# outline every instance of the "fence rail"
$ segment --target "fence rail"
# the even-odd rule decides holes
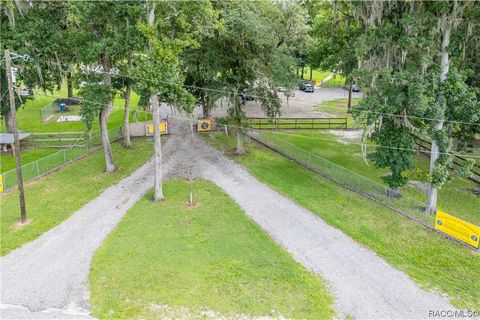
[[[30,163],[22,165],[23,180],[26,182],[35,178],[43,175],[81,157],[86,155],[95,150],[101,145],[101,137],[99,132],[88,135],[82,140],[77,139],[77,142],[69,145],[61,150],[45,157]],[[16,169],[13,169],[6,172],[2,173],[3,190],[9,190],[17,185]],[[121,136],[121,132],[120,128],[113,128],[108,130],[108,136],[112,142],[118,140]],[[80,140],[83,143],[79,145]]]
[[[433,228],[435,216],[424,212],[426,204],[418,199],[405,194],[397,198],[388,196],[389,188],[382,184],[355,172],[338,165],[316,154],[281,139],[274,139],[267,133],[252,130],[249,133],[250,138],[255,141],[291,160],[311,171],[325,178],[367,198],[419,224],[427,229],[469,249],[475,251],[479,250],[439,232]]]
[[[81,141],[86,140],[84,132],[45,132],[41,133],[33,133],[23,141],[22,141],[24,145],[31,147],[54,148],[67,148],[76,145]]]
[[[347,129],[347,118],[272,118],[247,118],[247,122],[251,128],[263,130],[282,129]]]
[[[430,156],[431,146],[431,142],[419,137],[416,137],[415,143],[416,147],[419,152],[428,156]],[[473,181],[480,184],[480,165],[477,163],[475,163],[472,169],[472,174],[468,178]],[[457,167],[461,167],[469,160],[461,156],[455,155],[452,162],[453,166],[459,168]]]

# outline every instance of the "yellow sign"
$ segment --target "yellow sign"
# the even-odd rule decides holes
[[[316,80],[316,86],[320,86],[322,82],[321,80]]]
[[[207,119],[209,118],[205,119],[199,119],[198,122],[197,131],[201,132],[210,131],[212,130],[212,123],[211,119]]]
[[[3,175],[0,175],[0,192],[3,192]]]
[[[161,134],[164,133],[166,133],[167,129],[167,123],[165,122],[163,122],[159,124],[159,129]],[[154,133],[154,129],[153,124],[148,124],[147,126],[147,130],[149,135],[153,135]]]
[[[480,233],[480,227],[476,226],[472,224],[462,220],[456,217],[445,213],[441,211],[437,210],[435,222],[435,229],[436,229],[459,240],[472,246],[479,249]]]

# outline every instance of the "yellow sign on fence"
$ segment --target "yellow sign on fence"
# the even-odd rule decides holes
[[[167,129],[167,123],[165,122],[161,122],[159,125],[159,129],[161,134],[164,133],[166,133]],[[154,129],[153,124],[148,124],[147,127],[147,131],[149,135],[153,135],[154,133]]]
[[[480,236],[480,227],[477,226],[462,220],[454,216],[448,214],[441,211],[437,210],[435,222],[435,229],[436,229],[476,248],[479,248]]]
[[[0,192],[3,192],[3,175],[0,175]]]
[[[198,122],[197,127],[197,131],[200,132],[211,131],[212,129],[212,123],[211,119],[207,118],[205,119],[199,119]]]

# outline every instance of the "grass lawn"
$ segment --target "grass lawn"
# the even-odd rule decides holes
[[[291,135],[266,134],[265,137],[273,141],[286,141],[302,149],[317,155],[334,163],[375,181],[384,185],[381,175],[388,174],[389,170],[377,168],[370,162],[368,167],[364,162],[359,144],[346,144],[335,141],[340,139],[348,141],[335,135],[325,132],[309,130],[305,131],[295,131],[283,132]],[[452,181],[442,186],[439,192],[438,207],[441,210],[459,217],[480,226],[480,198],[473,193],[476,184],[472,181],[458,177],[454,177]],[[429,164],[429,158],[423,155],[417,155],[415,158],[415,168],[407,172],[410,180],[426,183],[427,179]],[[408,186],[403,188],[402,192],[424,203],[426,202],[426,196],[424,192],[417,187]],[[314,161],[318,159],[319,163],[323,160],[310,157],[307,161]],[[349,182],[353,182],[354,176],[349,174]],[[373,147],[368,147],[371,151]]]
[[[122,147],[120,143],[114,143],[112,147],[115,161],[120,166],[120,171],[113,173],[104,173],[105,164],[103,152],[99,150],[57,172],[51,174],[41,179],[27,183],[25,188],[27,209],[27,215],[31,223],[20,228],[16,227],[16,223],[20,216],[17,191],[13,191],[1,196],[0,224],[1,228],[1,256],[18,247],[36,238],[46,231],[57,225],[67,218],[74,212],[99,195],[103,190],[127,176],[143,164],[153,154],[151,142],[147,139],[134,139],[132,148],[126,149]]]
[[[57,122],[52,120],[42,124],[40,110],[57,98],[61,97],[63,98],[67,96],[65,85],[61,90],[53,92],[53,94],[41,92],[38,92],[35,96],[33,100],[29,100],[17,111],[17,118],[19,129],[25,132],[57,132],[80,131],[86,131],[85,125],[82,121],[74,122]],[[114,98],[114,109],[108,120],[108,127],[113,128],[121,126],[123,122],[123,114],[124,100],[117,96]],[[133,92],[131,102],[132,110],[137,108],[139,97]],[[98,121],[95,121],[93,125],[93,130],[95,131],[99,129]],[[5,131],[4,126],[1,131]],[[142,113],[139,118],[143,117]]]
[[[480,268],[480,255],[444,239],[413,222],[367,199],[349,191],[301,167],[268,149],[253,144],[247,146],[247,155],[235,156],[235,160],[244,166],[257,178],[319,216],[331,225],[341,230],[361,244],[372,249],[393,266],[403,271],[424,288],[438,290],[449,295],[453,304],[458,307],[480,310],[480,278],[477,273]],[[234,140],[230,137],[218,136],[209,136],[208,141],[218,148],[229,151],[234,148]]]
[[[45,93],[41,91],[36,94],[33,100],[28,100],[17,112],[17,118],[19,130],[25,132],[83,132],[87,129],[82,121],[76,122],[61,122],[61,123],[54,121],[61,115],[68,115],[79,114],[79,108],[77,107],[71,112],[55,114],[51,121],[44,123],[41,122],[41,117],[40,110],[48,104],[60,97],[67,97],[66,86],[64,86],[59,90],[52,93]],[[55,148],[45,148],[41,147],[33,149],[27,149],[21,152],[22,161],[22,165],[24,165],[59,151]],[[114,100],[114,109],[108,121],[108,128],[119,128],[123,123],[124,109],[124,100],[117,95]],[[0,164],[0,172],[5,172],[15,168],[15,161],[12,154],[2,154]],[[139,96],[132,91],[130,122],[134,121],[133,113],[138,107]],[[137,120],[142,121],[150,119],[150,116],[145,113],[140,112]],[[92,128],[94,133],[99,131],[98,121],[95,121]],[[5,128],[2,124],[0,131],[5,133]]]
[[[37,148],[33,149],[27,149],[22,151],[21,156],[22,165],[24,165],[39,159],[47,156],[53,153],[58,152],[58,149],[52,148]],[[7,154],[2,154],[0,157],[0,173],[2,173],[16,168],[15,159],[11,153]]]
[[[332,300],[322,280],[295,262],[285,250],[273,242],[266,233],[247,217],[238,205],[211,182],[195,181],[191,184],[183,180],[170,180],[164,186],[166,201],[159,203],[150,202],[152,194],[148,194],[131,209],[97,252],[93,261],[90,277],[90,291],[93,316],[103,319],[205,319],[201,315],[202,309],[215,311],[214,319],[224,316],[239,319],[234,316],[240,314],[294,318],[324,319],[333,317]],[[190,190],[193,191],[195,205],[189,206],[187,202]]]
[[[326,82],[327,83],[322,84],[322,87],[342,87],[345,83],[345,79],[343,76],[337,75],[335,77]],[[312,80],[316,81],[317,80],[322,80],[326,78],[332,72],[328,71],[322,71],[313,69],[312,74]],[[304,75],[303,79],[306,80],[310,80],[310,69],[307,65],[304,70]],[[300,68],[300,72],[301,74],[301,70]]]
[[[347,120],[348,128],[353,128],[357,127],[356,121],[353,119],[352,114],[347,112],[348,110],[348,98],[340,98],[342,99],[337,99],[324,101],[318,106],[314,109],[316,111],[324,113],[331,115],[335,117],[345,118],[346,116]],[[361,98],[352,98],[352,107],[358,104]]]

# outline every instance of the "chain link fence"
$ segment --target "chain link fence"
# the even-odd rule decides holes
[[[350,190],[363,195],[379,203],[392,209],[398,213],[403,215],[425,226],[430,226],[434,224],[435,216],[424,212],[426,205],[423,201],[404,193],[401,196],[393,197],[389,195],[391,191],[389,187],[364,176],[334,163],[324,158],[319,155],[308,151],[300,147],[267,133],[260,132],[256,130],[251,130],[249,134],[251,138],[273,150],[332,181],[345,187]]]
[[[86,139],[76,144],[40,159],[22,166],[23,180],[26,182],[57,168],[69,162],[77,159],[97,149],[101,144],[101,137],[100,132],[95,132],[90,134],[86,134]],[[3,178],[3,190],[11,189],[17,185],[16,169],[12,169],[2,174]],[[121,127],[108,129],[108,135],[111,142],[118,140],[121,136]]]
[[[48,122],[59,110],[59,104],[54,101],[44,107],[40,109],[40,111],[41,119],[42,123]]]

